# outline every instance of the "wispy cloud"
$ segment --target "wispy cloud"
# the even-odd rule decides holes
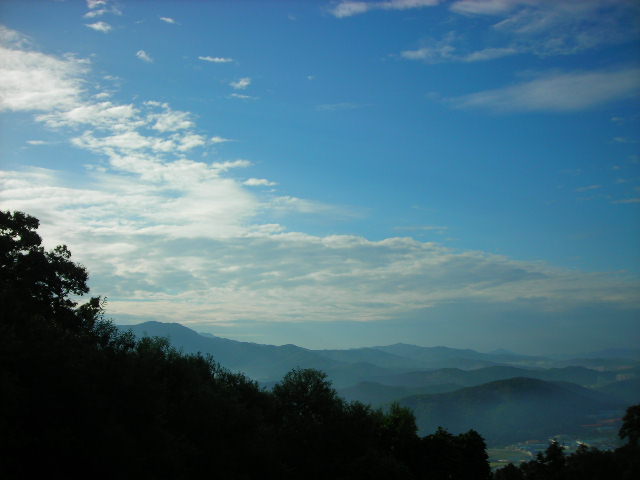
[[[101,21],[91,24],[86,24],[87,27],[99,32],[106,33],[110,32],[112,30],[112,26],[105,22]]]
[[[250,178],[243,182],[244,185],[251,186],[274,186],[278,184],[275,182],[270,181],[266,179]]]
[[[488,16],[499,19],[492,27],[493,32],[505,35],[520,52],[530,52],[542,56],[572,54],[604,44],[614,44],[630,40],[638,35],[638,26],[632,18],[637,18],[639,11],[637,3],[623,0],[589,0],[570,2],[544,2],[532,0],[463,0],[452,3],[451,11],[466,15]]]
[[[177,23],[176,20],[170,17],[160,17],[160,20],[166,23],[171,24],[175,24]]]
[[[229,95],[229,98],[244,100],[256,100],[257,98],[258,97],[243,94],[233,93]]]
[[[198,59],[204,61],[212,63],[229,63],[233,62],[233,58],[221,57],[201,56],[199,56]]]
[[[213,144],[217,144],[229,142],[233,141],[234,140],[218,136],[212,136],[210,140]]]
[[[5,40],[4,45],[0,45],[0,57],[2,61],[0,65],[0,111],[5,110],[19,111],[24,110],[45,111],[55,108],[63,108],[73,106],[81,94],[84,86],[82,75],[87,70],[88,62],[69,56],[65,58],[57,58],[34,51],[22,49],[29,44],[27,40],[16,32],[11,36],[6,28],[2,36]]]
[[[452,31],[446,34],[441,40],[434,40],[424,41],[422,47],[415,50],[406,50],[401,52],[400,56],[406,59],[423,61],[427,63],[458,62],[465,62],[469,63],[492,60],[513,55],[519,53],[518,49],[511,46],[507,47],[488,47],[480,50],[468,51],[464,48],[462,48],[464,37]]]
[[[386,1],[342,1],[329,11],[338,18],[343,18],[365,13],[374,10],[403,10],[433,6],[438,5],[443,0],[390,0]]]
[[[231,83],[229,85],[233,88],[237,90],[245,90],[251,83],[251,78],[247,77],[243,77],[236,81],[230,82]]]
[[[137,57],[142,60],[148,63],[152,63],[153,61],[152,57],[146,52],[143,50],[139,50],[136,54]]]
[[[602,185],[590,185],[581,187],[575,189],[576,192],[585,192],[590,191],[597,190],[602,188]]]
[[[451,99],[451,104],[457,108],[469,109],[474,108],[486,109],[498,112],[538,111],[557,112],[568,112],[588,109],[612,101],[627,98],[638,93],[640,89],[640,68],[626,68],[621,70],[605,71],[560,73],[543,74],[532,80],[502,88],[483,91]]]
[[[607,0],[590,0],[566,2],[553,2],[529,0],[465,0],[450,3],[451,12],[466,16],[480,16],[495,20],[484,37],[491,40],[478,50],[477,39],[472,40],[462,33],[450,32],[440,40],[423,40],[418,48],[405,50],[400,53],[401,57],[410,60],[419,60],[427,63],[487,61],[518,54],[532,54],[542,57],[574,54],[604,45],[612,45],[631,41],[640,34],[640,27],[633,19],[640,15],[640,5],[631,1]],[[363,11],[370,10],[366,3]]]
[[[109,2],[105,0],[87,0],[87,6],[90,10],[83,16],[86,18],[95,18],[106,14],[110,14],[121,15],[121,11],[116,6]]]
[[[628,198],[614,201],[613,203],[616,204],[633,204],[640,203],[640,197],[636,197],[632,198]]]
[[[633,144],[638,143],[637,140],[627,137],[615,137],[611,140],[616,143],[630,144]]]

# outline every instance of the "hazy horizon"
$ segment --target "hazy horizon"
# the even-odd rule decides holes
[[[0,7],[0,209],[23,211],[38,218],[46,247],[67,243],[75,260],[88,268],[92,294],[108,297],[107,315],[119,323],[176,322],[217,335],[261,343],[294,344],[310,348],[343,348],[401,343],[492,351],[501,347],[522,354],[578,353],[640,344],[640,48],[640,4],[631,0],[597,0],[548,2],[471,0],[260,2],[218,2],[6,1]]]

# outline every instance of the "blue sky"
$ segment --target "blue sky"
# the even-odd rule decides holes
[[[91,273],[92,292],[108,297],[108,314],[119,322],[178,321],[199,330],[248,341],[316,347],[346,347],[399,342],[489,349],[502,347],[529,353],[577,352],[603,347],[633,345],[640,341],[640,98],[640,10],[636,2],[620,0],[543,1],[523,0],[395,0],[371,2],[315,1],[118,2],[90,1],[4,1],[0,6],[0,207],[37,215],[47,244],[66,243]]]

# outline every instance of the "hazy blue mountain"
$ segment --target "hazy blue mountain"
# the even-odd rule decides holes
[[[598,359],[628,359],[638,361],[640,361],[640,348],[607,348],[609,349],[604,349],[593,352],[586,353],[574,356],[577,358]]]
[[[440,394],[412,396],[401,400],[401,404],[414,410],[421,433],[426,434],[441,426],[454,433],[459,433],[472,428],[482,433],[490,444],[501,444],[531,439],[545,440],[555,434],[585,431],[583,426],[594,422],[594,415],[610,412],[612,416],[620,415],[626,405],[610,396],[569,383],[549,382],[537,379],[518,377],[489,383]]]
[[[385,368],[394,369],[411,370],[424,368],[423,362],[391,353],[386,352],[377,348],[353,348],[355,349],[329,350],[314,350],[314,352],[326,358],[347,363],[358,363],[365,362]]]
[[[352,386],[338,389],[338,394],[347,401],[359,401],[376,407],[380,407],[408,396],[449,392],[461,388],[458,384],[446,384],[432,385],[420,387],[393,386],[380,384],[375,382],[361,382]]]
[[[425,347],[401,343],[391,345],[372,347],[378,350],[398,356],[408,358],[421,363],[424,368],[449,368],[474,369],[496,365],[507,364],[529,365],[534,366],[546,364],[550,362],[548,358],[520,355],[505,351],[501,351],[489,353],[483,353],[468,349],[458,349],[440,346],[432,347]]]
[[[559,360],[556,361],[554,366],[582,366],[588,368],[602,370],[623,370],[640,367],[640,361],[635,359],[627,358],[602,357],[598,358],[594,357],[588,358],[578,358],[574,357],[569,359]]]
[[[289,371],[294,368],[317,368],[327,373],[336,386],[344,386],[353,384],[373,376],[381,376],[390,372],[375,365],[363,362],[353,363],[340,362],[318,354],[313,351],[293,345],[274,346],[231,340],[210,335],[204,336],[182,325],[175,323],[146,322],[141,324],[118,327],[124,330],[130,329],[137,337],[148,336],[167,337],[173,345],[186,353],[196,353],[211,354],[216,361],[227,368],[245,373],[250,377],[263,382],[279,380]]]
[[[640,403],[640,377],[639,377],[613,382],[598,388],[597,390],[617,398],[625,402],[629,405],[637,404]]]
[[[571,367],[544,369],[528,369],[511,366],[493,366],[472,370],[464,370],[456,368],[449,368],[425,371],[407,372],[379,377],[374,380],[383,384],[394,386],[403,386],[417,388],[431,385],[448,384],[455,384],[461,387],[480,385],[489,382],[517,377],[523,377],[554,381],[564,381],[576,383],[583,386],[593,386],[602,385],[616,380],[616,372],[597,371],[582,367]]]
[[[146,335],[168,337],[173,345],[188,353],[199,352],[212,355],[217,362],[234,371],[240,371],[265,384],[280,380],[291,368],[316,368],[326,372],[337,388],[353,387],[349,394],[358,399],[371,398],[373,403],[377,404],[415,393],[441,391],[432,389],[445,385],[447,390],[478,385],[494,381],[518,377],[529,377],[543,380],[568,381],[585,386],[599,386],[619,380],[620,371],[597,371],[583,367],[543,368],[527,366],[549,360],[542,357],[523,356],[504,351],[482,353],[468,349],[456,349],[444,347],[423,347],[405,344],[340,350],[312,350],[292,345],[274,346],[231,340],[208,334],[200,334],[182,325],[175,323],[146,322],[138,325],[124,326],[119,328],[130,329],[138,336]],[[623,369],[626,375],[640,376],[640,367]],[[398,396],[393,398],[392,390],[384,387],[404,387],[396,390]],[[381,386],[370,384],[363,387],[359,382],[375,382]],[[516,362],[519,366],[507,365],[510,361]],[[495,364],[495,359],[503,359],[501,363]]]

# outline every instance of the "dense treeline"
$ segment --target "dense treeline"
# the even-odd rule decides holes
[[[197,478],[202,476],[235,479],[487,479],[491,477],[483,438],[475,430],[455,436],[441,429],[420,439],[412,412],[395,404],[388,411],[374,410],[359,402],[346,402],[339,398],[324,374],[316,370],[292,370],[269,392],[241,374],[227,372],[211,358],[179,353],[162,338],[137,339],[130,333],[123,333],[103,317],[103,303],[99,297],[80,305],[73,299],[88,292],[86,269],[72,262],[65,246],[46,252],[37,233],[38,220],[22,213],[0,212],[0,475],[4,478],[31,478],[36,471],[46,471],[49,476],[133,478]],[[498,478],[565,478],[530,476],[524,466],[501,471]],[[631,429],[629,447],[637,449],[637,430]]]

